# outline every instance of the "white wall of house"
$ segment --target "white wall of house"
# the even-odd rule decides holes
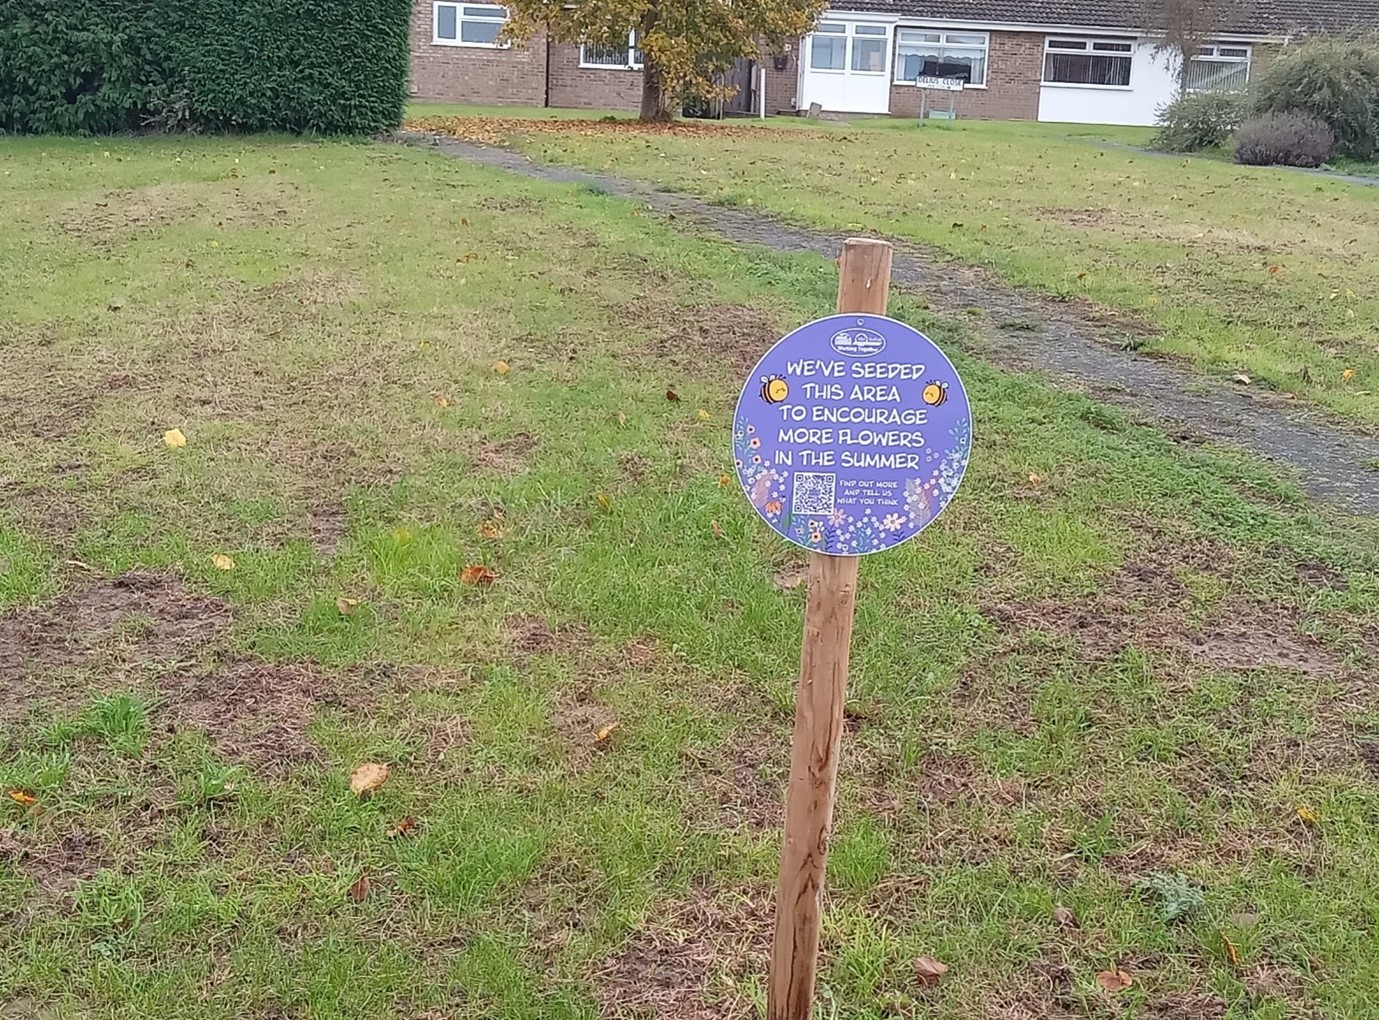
[[[1135,42],[1129,87],[1043,83],[1040,88],[1039,121],[1139,126],[1150,126],[1156,123],[1158,109],[1173,99],[1179,89],[1174,60],[1168,53],[1157,52],[1154,40],[1140,39]]]
[[[820,19],[818,30],[802,39],[798,62],[800,74],[797,106],[804,110],[817,101],[825,112],[888,114],[894,43],[893,28],[898,19],[894,17],[830,11]]]

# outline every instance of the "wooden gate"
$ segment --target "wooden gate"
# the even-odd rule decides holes
[[[749,115],[755,112],[757,95],[756,86],[757,71],[755,62],[746,58],[738,58],[725,76],[725,84],[736,89],[733,95],[722,103],[724,115]]]

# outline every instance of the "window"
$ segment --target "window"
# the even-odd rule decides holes
[[[873,73],[885,73],[888,44],[888,29],[884,26],[878,26],[858,24],[853,26],[854,33],[851,50],[851,67],[854,72]]]
[[[1190,59],[1185,87],[1190,91],[1240,91],[1249,83],[1251,50],[1248,45],[1236,43],[1224,43],[1204,46]]]
[[[580,47],[580,67],[597,68],[635,70],[643,68],[643,55],[638,45],[635,31],[628,34],[626,45],[609,45],[586,43]]]
[[[834,22],[820,22],[811,37],[810,50],[810,68],[814,70],[844,70],[846,65],[847,33],[846,24]]]
[[[1046,43],[1044,83],[1108,87],[1128,87],[1130,83],[1134,49],[1134,43],[1130,40],[1102,39],[1049,38]]]
[[[505,7],[496,5],[478,5],[437,2],[433,8],[433,43],[440,45],[469,46],[493,48],[505,47],[506,43],[499,41],[501,31],[507,20],[507,11]]]
[[[921,29],[900,29],[897,34],[897,82],[913,82],[919,77],[959,78],[971,86],[985,87],[989,38],[986,33],[956,32],[925,28]]]

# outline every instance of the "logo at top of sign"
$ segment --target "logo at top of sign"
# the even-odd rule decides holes
[[[734,462],[745,494],[758,515],[781,537],[808,550],[833,555],[862,555],[894,548],[929,526],[952,500],[963,477],[971,451],[971,411],[962,383],[949,360],[932,341],[908,325],[884,316],[835,315],[800,327],[771,348],[748,376],[737,405],[733,435]]]
[[[845,356],[862,358],[871,357],[882,352],[886,346],[886,337],[873,329],[860,326],[841,330],[831,337],[831,345],[836,352]]]

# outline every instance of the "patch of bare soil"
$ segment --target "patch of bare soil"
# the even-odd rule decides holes
[[[55,839],[46,839],[42,822],[34,829],[9,828],[0,830],[0,862],[15,868],[32,878],[44,893],[53,898],[68,896],[79,882],[94,878],[99,871],[113,865],[114,861],[109,848],[101,837],[88,831],[78,823]]]
[[[224,756],[263,771],[280,773],[317,760],[318,749],[306,732],[319,706],[345,704],[346,693],[339,677],[311,664],[282,665],[247,659],[227,664],[201,675],[167,675],[158,679],[159,690],[166,700],[160,713],[176,725],[202,730]]]
[[[594,977],[601,1016],[607,1020],[737,1020],[755,1015],[751,1004],[742,991],[743,985],[763,971],[771,940],[773,925],[770,894],[761,889],[729,896],[698,887],[687,899],[658,908],[652,921],[600,965]]]
[[[577,653],[587,649],[589,642],[587,633],[577,626],[564,626],[553,629],[547,621],[539,617],[528,615],[516,615],[507,617],[502,621],[501,630],[513,655],[521,661],[536,655]]]
[[[239,185],[223,186],[205,183],[157,184],[140,188],[115,190],[90,203],[75,203],[64,208],[55,216],[56,223],[66,233],[89,240],[192,221],[215,226],[249,227],[287,224],[295,221],[299,215],[293,187],[288,183],[255,181],[248,189]]]
[[[647,354],[686,373],[736,380],[749,372],[761,357],[783,334],[774,317],[759,309],[742,304],[678,305],[667,296],[650,296],[625,305],[618,318],[620,322],[650,337]]]
[[[322,501],[311,506],[309,513],[309,523],[311,543],[320,557],[327,558],[334,556],[348,529],[347,511],[342,504],[332,501]]]
[[[681,752],[681,761],[687,783],[695,795],[696,812],[705,809],[702,824],[711,831],[723,830],[761,832],[778,830],[783,823],[784,799],[789,776],[790,729],[781,727],[774,731],[740,727],[716,747],[685,746]]]
[[[538,444],[536,438],[527,433],[518,433],[511,437],[486,443],[475,453],[475,462],[478,467],[498,471],[504,474],[517,474],[527,470],[527,456],[535,450]]]
[[[1224,551],[1204,543],[1196,547],[1153,549],[1141,559],[1131,560],[1099,581],[1097,592],[1076,603],[1048,600],[1030,603],[1011,599],[990,600],[982,611],[1011,632],[1042,631],[1066,639],[1088,657],[1110,658],[1132,645],[1148,651],[1164,652],[1230,671],[1266,667],[1287,668],[1309,675],[1328,675],[1340,667],[1340,658],[1301,632],[1294,608],[1232,594],[1205,623],[1198,624],[1191,617],[1192,597],[1179,575],[1183,569],[1228,574],[1230,566]]]
[[[576,771],[590,761],[593,755],[612,746],[608,739],[600,740],[599,735],[619,723],[616,714],[612,708],[599,702],[590,684],[583,684],[566,693],[553,707],[550,716],[552,725],[561,736],[567,762]]]
[[[156,572],[133,571],[112,579],[98,579],[72,591],[48,606],[21,610],[0,618],[0,681],[6,684],[12,696],[0,700],[0,722],[5,720],[8,705],[16,711],[31,703],[42,703],[64,693],[67,683],[53,672],[108,663],[116,668],[155,661],[173,661],[197,655],[230,626],[230,609],[220,600],[189,593],[175,576]]]

